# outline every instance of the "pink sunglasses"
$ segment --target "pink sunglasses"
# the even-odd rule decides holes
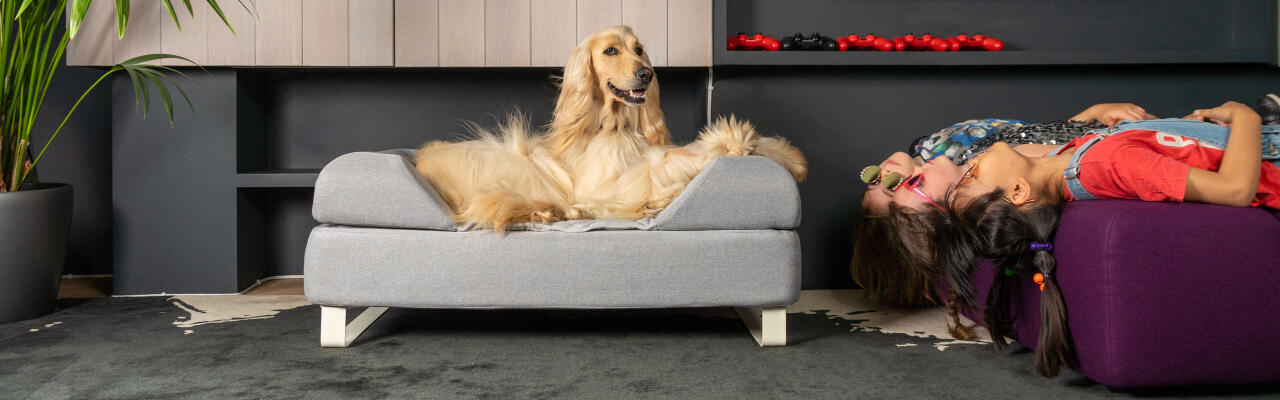
[[[918,188],[924,183],[923,173],[913,176],[890,190],[896,192],[898,189],[905,188],[909,189],[917,195],[939,210],[944,212],[946,211],[929,196]]]

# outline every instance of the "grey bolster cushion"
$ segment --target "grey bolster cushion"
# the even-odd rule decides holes
[[[677,230],[794,229],[799,226],[801,218],[800,196],[796,182],[792,176],[782,165],[771,159],[761,156],[722,156],[712,161],[694,178],[680,195],[655,218],[655,228],[659,230]]]
[[[413,150],[391,150],[383,152],[355,152],[338,157],[323,168],[316,182],[312,216],[319,222],[338,225],[452,231],[456,226],[438,192],[413,168]],[[787,170],[775,161],[761,156],[726,156],[717,158],[707,165],[654,221],[650,229],[675,231],[698,230],[796,229],[800,222],[800,198],[796,182]]]
[[[312,210],[314,219],[322,223],[394,228],[423,229],[453,231],[455,224],[448,211],[448,207],[437,192],[413,167],[413,150],[391,150],[382,152],[359,152],[346,154],[333,160],[321,170],[316,183]]]

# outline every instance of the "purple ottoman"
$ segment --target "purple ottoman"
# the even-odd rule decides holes
[[[1120,388],[1206,384],[1231,384],[1280,382],[1280,279],[1280,214],[1269,210],[1185,203],[1153,203],[1130,200],[1093,200],[1067,204],[1053,243],[1058,264],[1057,277],[1065,300],[1077,371],[1107,387]],[[1011,314],[1015,319],[1016,341],[1035,349],[1038,340],[1040,292],[1029,277],[1011,291]],[[994,264],[982,261],[975,275],[976,304],[981,308],[994,275]],[[980,322],[981,310],[971,310],[965,314]]]

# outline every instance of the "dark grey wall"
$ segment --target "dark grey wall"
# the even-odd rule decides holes
[[[782,69],[717,68],[713,104],[713,114],[733,113],[756,123],[762,133],[785,136],[806,153],[810,163],[810,179],[801,185],[803,221],[800,231],[803,254],[803,288],[852,288],[848,271],[852,236],[860,217],[859,205],[865,185],[858,180],[860,168],[878,162],[891,152],[904,150],[910,140],[966,119],[996,117],[1038,121],[1064,119],[1098,102],[1134,102],[1161,117],[1181,117],[1195,108],[1216,106],[1230,99],[1250,104],[1266,93],[1280,91],[1280,69],[1268,66],[1217,65],[1159,65],[1155,66],[1033,67]]]
[[[233,293],[244,284],[237,257],[237,228],[238,194],[236,189],[237,77],[235,71],[215,70],[208,73],[190,73],[194,80],[176,79],[190,97],[194,113],[175,92],[174,121],[171,125],[164,113],[157,95],[153,93],[149,113],[144,120],[134,103],[133,88],[127,75],[115,76],[111,83],[113,93],[111,157],[114,257],[114,294],[173,293]]]
[[[104,81],[83,101],[35,168],[41,181],[70,183],[74,189],[73,219],[67,263],[64,273],[81,275],[112,274],[112,242],[110,145],[111,135],[111,89],[109,81]],[[45,145],[68,111],[80,96],[105,71],[97,68],[69,67],[63,65],[55,74],[45,98],[45,102],[32,132],[33,156]]]
[[[306,236],[313,224],[309,188],[234,188],[233,173],[264,169],[314,169],[345,152],[407,147],[463,133],[462,119],[491,123],[491,117],[512,109],[525,110],[536,124],[548,121],[556,89],[547,79],[550,70],[411,70],[295,71],[220,72],[202,80],[209,92],[196,96],[197,115],[181,112],[173,129],[158,114],[142,122],[135,113],[127,81],[114,81],[115,105],[116,242],[129,243],[127,255],[117,248],[116,272],[118,293],[235,291],[257,276],[301,274]],[[804,202],[803,245],[805,288],[851,288],[847,267],[862,188],[856,177],[860,168],[904,147],[912,139],[966,118],[999,117],[1038,120],[1063,119],[1096,102],[1134,102],[1161,116],[1177,116],[1231,99],[1250,102],[1280,85],[1280,69],[1267,66],[1231,65],[1165,65],[1157,66],[906,68],[717,68],[712,102],[715,115],[734,113],[755,122],[763,133],[786,136],[805,152],[811,163],[810,180],[801,185]],[[664,108],[677,141],[688,141],[705,122],[705,70],[661,70]],[[254,118],[234,105],[236,91],[264,100]],[[195,240],[206,250],[213,241],[221,251],[208,254],[181,251]],[[255,240],[255,249],[231,243],[238,221],[240,237]],[[137,226],[121,215],[145,216]],[[182,222],[193,218],[215,225],[200,226]],[[239,207],[239,217],[227,213],[228,207]],[[250,154],[258,160],[233,162]]]
[[[418,147],[430,140],[452,139],[467,134],[462,122],[472,120],[488,127],[510,110],[524,112],[535,125],[544,125],[550,121],[558,90],[551,78],[556,69],[422,69],[418,70],[267,71],[264,81],[267,104],[267,169],[318,169],[337,156],[349,152]],[[302,257],[308,233],[315,224],[310,215],[311,193],[310,189],[257,189],[252,195],[267,199],[268,275],[302,275]],[[661,101],[673,136],[677,142],[690,142],[705,123],[706,103],[705,93],[706,69],[659,68],[658,78],[662,86]]]

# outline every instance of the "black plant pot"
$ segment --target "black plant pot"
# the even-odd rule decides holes
[[[50,313],[54,310],[57,294],[64,265],[72,214],[73,190],[70,185],[53,183],[26,184],[21,191],[0,193],[0,323],[29,319]]]

